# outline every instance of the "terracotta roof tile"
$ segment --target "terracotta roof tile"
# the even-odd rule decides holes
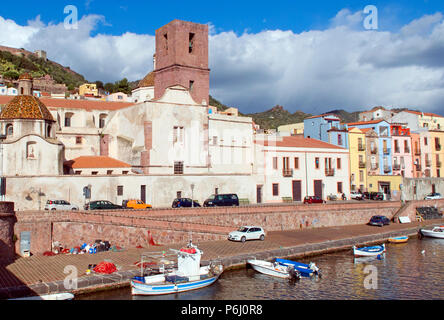
[[[7,102],[0,115],[0,119],[30,119],[45,120],[54,121],[53,117],[43,102],[36,97],[28,95],[20,95],[18,96],[10,97],[11,99]]]
[[[135,104],[134,103],[128,102],[117,102],[101,101],[87,100],[67,99],[63,99],[43,98],[43,97],[39,99],[49,108],[62,108],[83,109],[87,111],[96,110],[102,110],[113,111],[123,109]],[[0,96],[0,105],[6,104],[14,98],[13,96]]]
[[[107,156],[81,156],[69,161],[65,161],[65,165],[71,166],[73,169],[88,168],[128,168],[132,166],[127,163],[121,161]]]
[[[282,140],[272,141],[264,141],[264,145],[267,146],[287,147],[310,148],[321,148],[340,149],[345,150],[344,148],[328,143],[316,139],[308,138],[304,138],[301,134],[296,136],[286,136],[282,137]],[[258,143],[262,144],[261,142]]]
[[[139,88],[144,87],[150,87],[154,86],[154,79],[155,77],[154,72],[150,72],[139,82],[138,86]]]
[[[381,119],[379,120],[364,121],[349,123],[346,124],[349,126],[354,126],[359,125],[374,124],[379,123],[383,121],[387,121],[383,119]]]

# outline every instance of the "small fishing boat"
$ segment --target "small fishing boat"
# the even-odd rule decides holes
[[[380,245],[374,246],[373,246],[357,248],[356,246],[353,246],[353,251],[354,255],[360,257],[377,256],[383,254],[385,251],[385,244]]]
[[[292,279],[296,279],[296,280],[301,278],[301,273],[292,266],[283,265],[277,262],[270,262],[262,260],[251,259],[246,262],[251,265],[254,270],[263,274],[281,278]]]
[[[74,299],[74,294],[70,293],[58,293],[54,294],[51,294],[34,296],[26,297],[11,299],[12,300],[70,300]]]
[[[444,239],[444,226],[437,226],[430,230],[424,229],[420,229],[418,235],[419,233],[420,238],[424,237],[428,237],[439,238]]]
[[[287,260],[278,258],[274,260],[280,264],[286,266],[292,266],[301,273],[302,276],[306,276],[321,275],[320,270],[315,264],[315,263],[311,262],[308,264],[306,264],[289,260]]]
[[[141,266],[141,277],[134,277],[131,281],[131,289],[132,295],[162,295],[183,292],[203,288],[209,286],[218,280],[223,271],[223,265],[215,261],[210,262],[208,266],[201,266],[201,258],[203,251],[194,246],[190,240],[188,246],[179,250],[170,249],[177,258],[177,268],[172,260],[168,260],[169,255],[164,252],[143,254],[140,264]],[[158,260],[158,263],[145,263],[151,259]]]
[[[409,237],[407,236],[401,236],[399,237],[393,237],[388,239],[389,242],[392,243],[406,243],[409,239]]]

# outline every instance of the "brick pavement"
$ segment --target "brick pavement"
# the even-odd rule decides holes
[[[138,274],[140,269],[134,264],[140,260],[140,256],[143,252],[166,251],[170,248],[179,249],[183,244],[165,246],[150,246],[149,248],[129,249],[119,252],[108,251],[95,254],[46,256],[37,255],[26,258],[19,257],[11,264],[0,268],[0,299],[36,293],[41,294],[60,292],[66,291],[63,282],[65,278],[71,274],[71,269],[65,274],[65,266],[74,266],[78,273],[78,293],[103,287],[128,285],[129,279]],[[358,225],[285,231],[276,231],[268,233],[265,241],[249,241],[245,243],[225,241],[213,241],[198,243],[199,247],[204,251],[203,260],[220,259],[226,267],[238,267],[244,265],[247,258],[254,256],[261,259],[269,259],[275,257],[302,256],[349,248],[353,245],[384,241],[391,236],[406,235],[415,235],[419,228],[444,223],[444,219],[421,222],[413,222],[409,224],[392,224],[382,228],[363,225]],[[103,261],[108,261],[115,264],[118,271],[111,275],[90,274],[86,276],[86,270],[89,264],[98,264]]]

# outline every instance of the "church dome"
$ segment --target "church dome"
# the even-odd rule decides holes
[[[146,87],[153,87],[154,85],[154,72],[150,72],[139,82],[138,86],[139,88]]]
[[[28,73],[24,73],[20,75],[19,80],[33,80],[32,76]]]
[[[55,121],[52,116],[50,112],[44,104],[36,97],[28,95],[20,95],[14,97],[2,110],[0,114],[0,120],[25,119],[42,120]]]

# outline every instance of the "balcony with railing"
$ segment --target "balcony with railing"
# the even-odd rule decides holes
[[[359,144],[358,145],[358,151],[365,151],[365,146],[361,143]]]
[[[416,156],[422,155],[421,154],[421,150],[419,149],[415,149],[415,152],[414,152]]]
[[[416,167],[416,171],[421,171],[422,168],[420,164],[416,164],[415,167]]]
[[[388,173],[392,171],[391,170],[390,166],[384,166],[384,173]]]
[[[359,168],[366,168],[366,163],[362,161],[360,161],[359,164]]]
[[[431,160],[430,159],[426,159],[425,162],[426,167],[431,167]]]
[[[384,154],[386,155],[390,154],[390,148],[384,148],[383,151]]]
[[[379,169],[379,167],[378,163],[375,163],[371,164],[370,168],[371,170],[375,170]]]
[[[410,147],[404,147],[404,153],[410,153]]]
[[[328,176],[334,176],[335,172],[335,169],[331,168],[326,168],[325,171],[325,175]]]
[[[290,169],[284,168],[282,172],[283,173],[283,177],[293,177],[293,169]]]
[[[395,164],[397,163],[393,164],[393,170],[397,171],[400,170],[401,170],[401,165],[399,164]],[[384,170],[385,172],[385,169]]]
[[[373,148],[370,150],[371,154],[377,154],[378,152],[377,148]]]

